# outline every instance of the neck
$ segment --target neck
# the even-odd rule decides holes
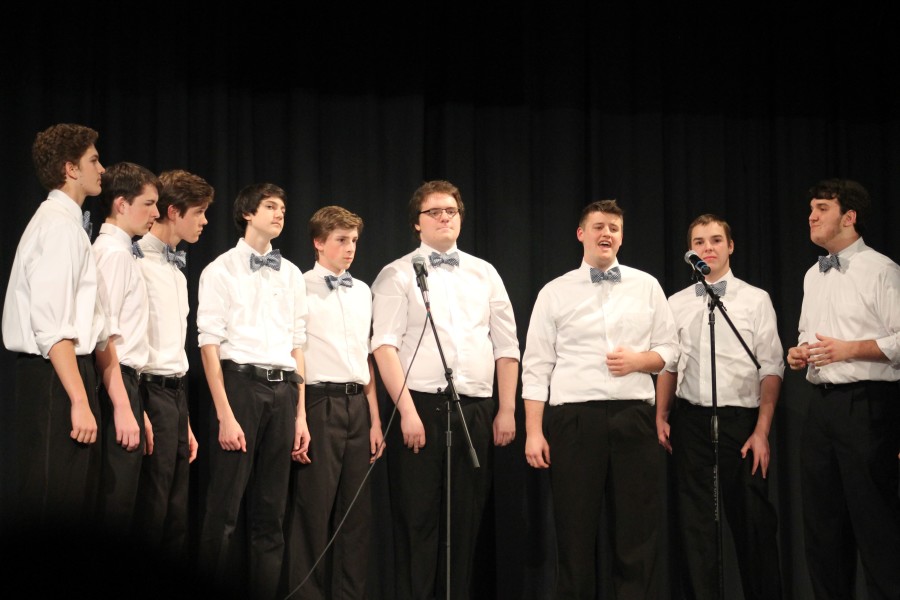
[[[710,274],[705,276],[705,280],[709,283],[717,282],[723,278],[727,273],[731,267],[727,267],[723,269],[716,271],[711,271]]]
[[[180,243],[181,239],[177,234],[175,230],[175,226],[174,222],[167,220],[161,222],[157,220],[152,224],[150,231],[152,234],[169,247],[174,248]]]
[[[245,230],[244,241],[259,254],[265,254],[273,238],[270,238],[261,234],[256,230],[249,227]]]
[[[854,232],[851,236],[843,237],[833,240],[827,245],[822,247],[830,254],[837,254],[851,245],[860,239],[860,235]]]
[[[602,263],[598,261],[593,261],[584,256],[583,260],[590,266],[605,272],[615,264],[615,260],[614,259],[608,262]]]
[[[454,244],[453,242],[445,243],[444,242],[440,243],[436,243],[424,242],[429,246],[435,250],[441,253],[446,253],[452,249]]]
[[[82,189],[74,184],[67,181],[63,186],[57,189],[63,192],[76,202],[80,208],[83,205],[86,195]]]
[[[103,223],[112,225],[116,227],[126,233],[130,238],[134,238],[138,233],[130,230],[125,226],[112,217],[107,217]]]
[[[346,271],[342,269],[337,270],[333,269],[320,261],[317,260],[317,264],[326,270],[333,274],[337,276],[341,275]]]

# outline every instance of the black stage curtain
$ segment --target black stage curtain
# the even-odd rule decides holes
[[[690,269],[683,261],[686,225],[700,212],[717,212],[732,224],[736,248],[731,264],[736,275],[769,291],[776,308],[784,349],[795,344],[804,273],[820,252],[808,239],[806,189],[824,177],[849,177],[867,185],[876,206],[865,241],[898,261],[900,238],[895,234],[900,208],[892,201],[900,189],[900,113],[893,88],[900,54],[893,16],[853,5],[810,15],[793,9],[724,5],[712,10],[680,6],[619,8],[596,2],[472,6],[440,1],[393,13],[346,3],[314,9],[304,3],[167,6],[100,3],[63,8],[4,8],[0,154],[7,205],[0,223],[0,284],[5,291],[17,241],[43,194],[33,173],[29,149],[36,133],[55,122],[78,122],[98,129],[101,162],[134,161],[157,171],[182,167],[205,177],[217,190],[204,235],[188,252],[187,273],[193,313],[201,269],[236,242],[230,205],[241,186],[264,180],[288,191],[287,227],[275,246],[305,271],[314,263],[306,223],[315,208],[340,203],[366,220],[353,275],[371,283],[383,265],[414,246],[404,212],[410,194],[424,179],[448,179],[461,188],[467,211],[459,246],[494,263],[504,279],[515,309],[522,348],[534,298],[547,281],[579,265],[582,250],[574,235],[581,207],[594,199],[617,198],[626,211],[621,262],[655,274],[668,294],[689,284]],[[497,450],[495,482],[479,554],[478,598],[549,598],[552,591],[555,555],[547,475],[529,469],[523,460],[524,422],[520,399],[518,436],[513,446]],[[779,509],[781,554],[787,598],[811,597],[803,549],[797,450],[809,391],[801,375],[787,371],[772,435],[771,493]],[[203,490],[210,398],[203,378],[192,313],[188,338],[192,419],[201,444],[200,459],[192,466],[195,525]],[[384,464],[373,469],[376,527],[371,586],[373,598],[392,598],[389,516]],[[0,490],[7,499],[16,456],[11,433],[13,355],[0,351]],[[742,597],[733,556],[726,548],[728,598]],[[671,597],[677,599],[674,538],[667,540]],[[385,424],[391,404],[382,403]]]

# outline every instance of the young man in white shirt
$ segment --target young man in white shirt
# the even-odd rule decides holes
[[[99,410],[93,354],[95,347],[104,347],[107,340],[105,320],[97,301],[97,272],[81,208],[86,197],[99,195],[103,170],[95,144],[99,134],[91,128],[74,124],[57,124],[37,134],[31,151],[39,181],[50,192],[27,226],[18,245],[5,298],[2,321],[3,342],[7,349],[16,353],[16,441],[19,482],[15,494],[19,524],[41,528],[82,528],[93,522],[98,481],[96,468],[100,447],[97,441]]]
[[[305,408],[311,439],[308,455],[311,462],[293,464],[287,524],[286,583],[291,598],[330,598],[361,599],[367,597],[366,583],[370,551],[371,499],[367,476],[370,466],[382,453],[384,446],[369,348],[372,308],[371,291],[365,283],[352,277],[348,271],[354,259],[363,222],[359,216],[339,206],[327,206],[315,211],[309,222],[309,231],[316,255],[316,265],[304,274],[308,304],[307,340],[304,349],[306,376]],[[329,557],[320,562],[314,572],[309,573],[335,534]]]
[[[307,306],[305,284],[301,271],[272,248],[271,241],[283,232],[285,213],[285,192],[276,185],[266,183],[247,186],[236,197],[233,214],[236,227],[243,236],[234,247],[206,266],[200,277],[197,321],[202,362],[213,401],[209,481],[200,541],[201,576],[239,592],[246,582],[251,597],[265,599],[276,598],[284,551],[283,523],[288,492],[291,459],[308,462],[309,432],[306,423],[303,380]],[[233,544],[242,503],[246,508],[247,547],[242,549]]]
[[[394,531],[396,589],[397,599],[446,597],[445,512],[446,479],[448,380],[431,327],[427,324],[426,309],[412,262],[415,257],[427,263],[430,312],[447,362],[480,466],[475,470],[459,421],[452,426],[451,487],[451,597],[468,600],[471,596],[472,561],[482,515],[492,479],[490,465],[491,445],[507,446],[515,438],[515,407],[519,354],[513,310],[501,278],[494,267],[482,259],[458,250],[456,245],[465,211],[459,190],[450,181],[427,181],[414,192],[409,204],[409,223],[422,242],[417,249],[385,266],[373,284],[373,352],[382,380],[401,418],[388,431],[388,468]],[[498,406],[492,397],[496,369]]]
[[[93,244],[93,254],[97,264],[100,300],[108,320],[110,336],[116,340],[116,356],[109,353],[110,347],[96,352],[97,364],[106,384],[100,390],[102,452],[98,520],[112,538],[130,535],[143,453],[152,453],[152,446],[144,441],[144,413],[139,390],[139,373],[148,360],[147,328],[149,312],[146,287],[137,262],[143,255],[133,244],[132,239],[147,232],[159,214],[157,208],[159,180],[151,171],[135,163],[123,162],[112,166],[102,175],[103,190],[99,200],[105,219]]]
[[[900,598],[900,503],[897,456],[900,449],[900,399],[897,394],[900,377],[900,265],[866,245],[862,237],[871,203],[867,189],[853,180],[833,179],[820,181],[808,191],[810,240],[828,252],[806,272],[797,346],[789,349],[787,362],[792,370],[806,370],[806,378],[814,387],[805,423],[801,447],[801,474],[806,557],[816,599],[849,598],[854,596],[857,552],[865,571],[870,598]]]
[[[150,548],[161,549],[165,558],[183,563],[187,556],[190,464],[197,456],[198,444],[191,427],[188,408],[187,383],[188,360],[185,348],[189,307],[187,283],[183,270],[187,263],[185,250],[175,250],[181,241],[190,244],[197,242],[207,222],[206,212],[214,197],[214,188],[201,177],[183,170],[170,170],[160,174],[159,200],[157,204],[159,215],[149,231],[138,243],[144,256],[138,263],[146,285],[149,306],[148,359],[141,373],[141,390],[144,408],[151,425],[153,452],[143,458],[133,532]]]
[[[606,507],[615,559],[611,570],[617,598],[655,598],[661,595],[660,526],[663,509],[661,482],[664,456],[657,444],[654,423],[654,387],[651,375],[674,363],[677,353],[674,321],[661,286],[650,274],[619,264],[616,256],[623,242],[623,212],[614,199],[590,203],[583,211],[576,234],[585,249],[581,267],[547,283],[538,295],[529,324],[523,361],[523,395],[526,418],[525,458],[531,467],[550,470],[558,553],[557,595],[561,598],[595,598],[598,534],[605,497],[613,500]]]
[[[735,546],[745,599],[776,600],[782,596],[777,534],[777,513],[768,498],[767,476],[770,462],[769,435],[782,381],[784,365],[775,312],[768,294],[733,276],[729,263],[734,246],[729,223],[714,215],[704,213],[688,227],[688,245],[710,268],[705,280],[720,298],[741,338],[736,337],[719,309],[715,310],[716,413],[718,424],[718,469],[721,492],[720,506],[727,516]],[[661,371],[657,380],[656,426],[659,443],[672,455],[675,474],[677,528],[682,550],[680,571],[686,597],[712,600],[719,599],[718,536],[713,478],[716,456],[711,436],[712,396],[709,320],[709,297],[702,283],[697,282],[668,298],[675,319],[679,341],[678,367]],[[759,370],[740,342],[742,338],[760,365]]]

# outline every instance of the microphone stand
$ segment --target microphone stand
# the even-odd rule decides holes
[[[446,440],[446,484],[445,488],[446,520],[445,550],[446,554],[446,599],[450,600],[451,596],[451,472],[452,445],[451,408],[455,405],[469,449],[469,455],[474,468],[481,468],[460,403],[460,399],[454,384],[452,369],[448,367],[432,315],[428,296],[427,285],[423,285],[425,281],[420,281],[419,285],[426,311],[426,319],[430,324],[444,370],[447,386],[444,392],[447,397],[446,407],[447,411]],[[439,387],[438,392],[442,392]]]
[[[747,345],[729,317],[721,299],[706,281],[702,273],[694,265],[693,272],[693,279],[703,284],[707,294],[709,315],[708,320],[710,335],[711,390],[712,406],[712,414],[710,424],[710,435],[714,454],[713,483],[714,518],[716,525],[717,564],[719,600],[725,599],[723,552],[723,535],[720,494],[721,492],[719,466],[719,428],[717,410],[717,388],[715,338],[715,308],[718,307],[720,312],[758,370],[762,367],[751,350]]]

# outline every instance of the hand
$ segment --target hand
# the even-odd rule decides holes
[[[770,450],[768,440],[766,436],[756,431],[754,431],[742,447],[741,452],[742,458],[746,458],[748,450],[753,453],[753,466],[751,472],[753,476],[760,466],[762,470],[762,475],[765,480],[770,459]]]
[[[817,333],[816,337],[818,341],[809,345],[809,356],[808,361],[819,368],[829,364],[844,361],[851,357],[850,346],[848,342],[834,338],[824,336]]]
[[[379,458],[382,456],[385,446],[380,420],[379,422],[373,422],[370,428],[370,464],[374,463]]]
[[[70,437],[77,442],[85,444],[91,444],[96,442],[98,428],[96,419],[89,406],[86,400],[79,402],[73,402],[70,411],[70,416],[73,428],[70,433]]]
[[[229,451],[241,451],[246,453],[247,449],[245,435],[241,427],[233,415],[220,420],[218,440],[222,449]]]
[[[639,371],[639,353],[619,347],[607,354],[607,368],[612,375],[618,377],[624,376],[634,372]]]
[[[302,464],[311,464],[312,461],[308,454],[311,437],[305,416],[298,416],[295,421],[295,438],[291,454],[291,459]]]
[[[152,424],[146,410],[143,414],[144,422],[144,432],[145,440],[144,455],[152,455],[154,444],[154,437]]]
[[[140,443],[140,429],[132,411],[130,406],[120,406],[114,407],[114,412],[113,416],[116,432],[116,441],[123,448],[130,452],[139,447]]]
[[[665,420],[659,417],[656,421],[656,425],[658,437],[658,443],[665,448],[668,453],[672,455],[672,448],[670,440],[670,424]]]
[[[516,425],[513,411],[504,412],[500,410],[493,421],[493,437],[495,446],[503,447],[508,445],[515,439],[516,431]]]
[[[414,411],[405,416],[401,415],[401,429],[405,446],[413,450],[414,453],[418,453],[420,448],[424,447],[426,442],[424,426],[416,411]]]
[[[550,464],[550,454],[549,445],[543,434],[526,434],[525,450],[526,460],[529,465],[534,468],[541,469],[549,468]]]
[[[190,423],[188,423],[188,434],[189,456],[189,463],[191,463],[196,459],[198,452],[198,443],[192,431]]]
[[[804,369],[808,366],[809,358],[809,350],[808,346],[804,344],[805,345],[790,348],[788,352],[787,359],[788,366],[793,370],[798,371]]]

